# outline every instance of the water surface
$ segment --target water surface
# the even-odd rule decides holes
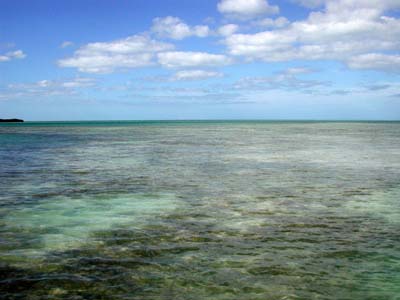
[[[400,299],[400,122],[194,122],[155,122],[71,122],[29,123],[0,125],[0,298],[9,299],[332,299]]]

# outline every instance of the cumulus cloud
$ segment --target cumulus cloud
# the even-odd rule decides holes
[[[183,22],[180,18],[169,16],[163,18],[157,18],[153,19],[153,24],[151,28],[151,31],[160,37],[168,38],[177,40],[181,40],[188,37],[192,36],[201,37],[206,37],[210,34],[210,30],[208,26],[204,25],[200,25],[192,27]]]
[[[289,24],[289,20],[284,17],[279,17],[275,19],[269,18],[267,18],[263,19],[252,22],[252,25],[261,27],[280,28],[284,27]]]
[[[217,6],[219,12],[231,18],[241,19],[243,20],[250,19],[262,16],[262,15],[279,13],[279,6],[270,5],[267,0],[221,0]]]
[[[109,73],[116,70],[143,67],[151,65],[155,62],[153,60],[156,52],[171,50],[175,47],[171,44],[161,42],[151,39],[147,36],[141,35],[135,35],[126,38],[109,42],[104,42],[90,43],[78,49],[72,57],[62,59],[58,61],[59,66],[64,67],[69,67],[78,68],[78,71],[90,73]]]
[[[380,70],[390,72],[400,72],[400,55],[388,55],[376,53],[370,53],[351,57],[348,61],[349,67],[356,69],[363,69]]]
[[[228,56],[217,54],[212,54],[204,52],[187,52],[173,51],[171,52],[163,52],[158,54],[158,62],[163,66],[169,68],[206,67],[211,67],[227,65],[233,62]]]
[[[229,36],[238,31],[239,27],[238,25],[234,24],[227,24],[220,27],[219,27],[217,31],[219,35],[224,36]]]
[[[317,12],[312,12],[306,20],[294,22],[285,28],[269,30],[251,34],[234,34],[226,37],[225,43],[231,55],[244,56],[247,60],[282,61],[299,59],[304,60],[311,60],[332,59],[347,62],[350,67],[361,67],[357,60],[368,60],[369,56],[356,58],[360,55],[371,53],[379,53],[385,51],[400,51],[400,19],[393,17],[385,16],[383,12],[400,6],[400,1],[393,0],[326,0],[324,10]],[[374,56],[382,60],[395,59],[386,57]],[[376,66],[380,69],[385,68],[385,63]]]
[[[222,73],[213,71],[199,70],[184,70],[176,72],[172,78],[172,80],[177,81],[185,81],[198,80],[202,80],[212,78],[216,78],[221,77],[224,75]]]
[[[13,59],[22,59],[26,57],[22,50],[14,50],[16,51],[11,51],[6,53],[2,55],[0,55],[0,62],[4,62],[9,61]]]

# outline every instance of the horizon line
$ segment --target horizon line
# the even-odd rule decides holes
[[[221,119],[215,118],[217,119],[98,119],[76,120],[29,120],[21,119],[25,122],[17,123],[18,122],[2,123],[5,124],[22,124],[28,122],[34,123],[35,122],[99,122],[214,122],[233,121],[264,122],[400,122],[400,119],[249,119],[243,118],[225,119]]]

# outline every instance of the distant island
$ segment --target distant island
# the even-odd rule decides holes
[[[17,119],[15,118],[13,119],[0,119],[0,122],[23,122],[25,121],[21,119]]]

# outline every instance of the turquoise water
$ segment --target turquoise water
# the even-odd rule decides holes
[[[329,299],[400,299],[400,122],[333,122],[193,121],[149,122],[46,122],[0,125],[0,299],[7,299]]]

